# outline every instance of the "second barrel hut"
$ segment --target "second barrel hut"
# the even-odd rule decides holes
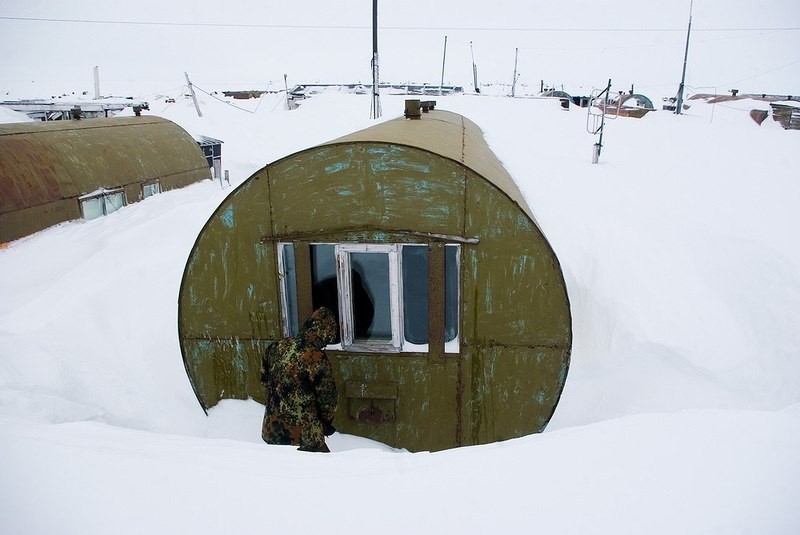
[[[488,146],[478,126],[459,114],[434,109],[419,114],[415,105],[404,116],[291,155],[267,165],[244,182],[217,208],[198,236],[187,262],[179,296],[179,339],[186,369],[200,404],[207,410],[226,398],[265,400],[259,372],[264,349],[274,340],[294,333],[314,308],[324,305],[337,311],[343,343],[328,348],[341,398],[334,423],[340,432],[364,436],[413,451],[436,450],[513,438],[541,431],[552,416],[567,378],[572,340],[569,300],[559,262],[515,183]]]

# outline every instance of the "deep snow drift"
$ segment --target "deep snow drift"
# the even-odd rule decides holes
[[[490,445],[411,455],[354,436],[333,435],[330,455],[307,454],[259,442],[261,406],[252,401],[225,401],[205,416],[196,401],[183,368],[177,340],[177,293],[186,258],[199,229],[231,188],[210,181],[152,197],[100,219],[66,223],[12,243],[0,251],[0,531],[6,533],[278,532],[385,533],[796,533],[800,531],[800,255],[797,245],[800,191],[796,170],[800,132],[783,130],[770,119],[758,127],[747,114],[763,102],[739,101],[714,106],[695,101],[682,118],[659,110],[640,120],[621,118],[607,122],[600,164],[593,166],[585,109],[560,110],[557,101],[466,95],[436,98],[439,108],[462,113],[482,127],[490,145],[515,178],[562,264],[571,300],[575,335],[572,364],[561,402],[546,433]],[[203,118],[197,118],[190,100],[151,102],[151,113],[172,119],[190,131],[223,139],[223,162],[235,186],[268,161],[370,125],[369,97],[328,93],[313,96],[293,112],[284,111],[279,96],[232,102],[254,114],[202,96]],[[386,119],[402,114],[402,96],[383,96]]]

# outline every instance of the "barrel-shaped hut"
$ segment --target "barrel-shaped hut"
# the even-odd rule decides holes
[[[90,219],[115,211],[126,204],[138,201],[150,195],[210,178],[209,168],[198,145],[188,133],[175,123],[158,117],[122,117],[84,120],[15,123],[0,125],[0,243],[25,236],[61,222],[81,218]]]
[[[226,398],[265,400],[259,373],[263,353],[270,342],[295,333],[315,307],[326,306],[337,312],[342,343],[327,348],[340,395],[335,424],[340,432],[363,436],[412,451],[435,450],[513,438],[541,431],[552,417],[568,372],[572,337],[569,301],[559,263],[517,186],[485,142],[479,128],[464,116],[434,109],[418,118],[401,117],[267,164],[232,192],[210,217],[193,246],[184,272],[179,299],[179,338],[185,366],[199,402],[207,410]]]

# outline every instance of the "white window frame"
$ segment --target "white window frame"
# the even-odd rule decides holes
[[[287,273],[288,266],[286,266],[284,248],[289,247],[294,248],[294,243],[290,242],[279,242],[277,247],[278,255],[278,268],[279,284],[282,315],[282,323],[283,331],[285,336],[291,336],[296,335],[300,327],[297,323],[297,318],[292,318],[292,310],[296,312],[297,302],[297,288],[289,288],[287,285],[288,278]],[[290,292],[294,293],[293,298],[295,305],[294,309],[289,306]],[[296,271],[296,265],[292,268]],[[296,276],[294,280],[296,284]]]
[[[431,247],[426,243],[399,243],[385,244],[363,243],[337,243],[315,242],[310,245],[333,245],[337,271],[338,299],[342,331],[340,344],[328,346],[328,349],[374,353],[427,353],[430,348],[430,344],[415,344],[405,340],[402,265],[402,247],[407,246],[420,246]],[[352,304],[351,253],[363,253],[386,254],[389,260],[389,289],[391,332],[391,341],[361,341],[355,339],[355,324]],[[284,336],[292,336],[294,324],[300,328],[297,318],[292,317],[289,300],[293,298],[297,307],[297,287],[289,289],[284,247],[295,247],[295,242],[277,242],[277,256],[282,323]],[[454,339],[445,343],[445,353],[458,353],[460,349],[461,332],[460,321],[462,292],[461,291],[461,245],[456,243],[448,243],[444,247],[455,247],[457,271],[456,276],[456,319],[457,331]]]
[[[402,342],[402,323],[403,319],[401,303],[401,291],[399,249],[399,244],[360,244],[344,243],[335,245],[339,286],[339,305],[343,320],[342,345],[345,350],[380,352],[386,351],[393,352],[401,352]],[[390,304],[391,338],[390,342],[368,342],[356,340],[354,334],[355,324],[352,307],[351,253],[361,253],[384,254],[388,255],[389,265],[389,294]]]
[[[155,181],[150,183],[142,185],[142,198],[144,199],[154,195],[161,194],[160,181]],[[148,195],[148,191],[150,192]]]
[[[101,189],[96,191],[79,197],[82,218],[86,220],[92,220],[112,213],[127,205],[127,201],[124,189],[122,188],[112,189],[114,190]],[[98,216],[87,219],[84,204],[85,202],[94,200],[98,200],[101,202],[102,214],[98,215]],[[122,202],[119,207],[110,202],[110,197],[120,195]],[[109,210],[109,205],[114,209]]]

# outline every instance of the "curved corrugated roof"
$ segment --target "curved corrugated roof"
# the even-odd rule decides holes
[[[337,139],[325,144],[331,144],[368,141],[374,141],[405,145],[426,150],[463,164],[496,186],[507,195],[535,222],[533,214],[518,186],[486,143],[481,130],[476,124],[463,116],[455,113],[441,110],[433,110],[427,113],[423,113],[420,119],[408,119],[400,117]]]
[[[189,134],[175,123],[159,117],[128,117],[73,121],[33,122],[0,125],[0,214],[42,205],[62,199],[75,198],[102,188],[115,188],[142,181],[167,177],[185,173],[208,172],[208,166],[198,146]]]

